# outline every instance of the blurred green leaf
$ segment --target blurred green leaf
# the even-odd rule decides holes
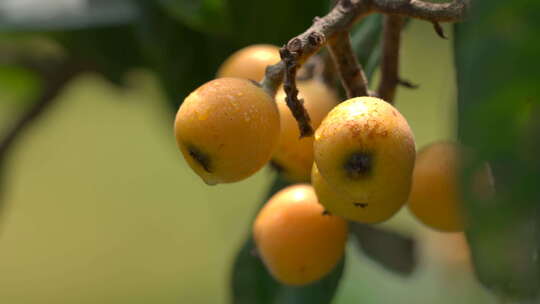
[[[46,38],[43,34],[17,33],[1,33],[0,38],[0,105],[6,105],[6,103],[15,103],[18,105],[24,105],[33,100],[36,95],[40,90],[42,85],[42,78],[36,70],[37,67],[44,68],[59,60],[63,55],[61,48],[50,39]],[[17,106],[12,109],[18,111]]]
[[[351,43],[358,57],[359,61],[362,65],[367,78],[369,81],[373,76],[375,70],[379,67],[381,55],[381,37],[383,29],[383,16],[379,14],[374,14],[363,19],[353,30],[351,34]],[[406,19],[404,26],[404,30],[409,23],[410,19]]]
[[[396,273],[404,275],[410,275],[417,265],[416,244],[412,238],[404,236],[398,233],[386,230],[369,225],[357,223],[350,223],[351,234],[356,238],[358,246],[362,252],[385,268]]]
[[[139,2],[144,12],[136,26],[136,30],[143,53],[149,66],[157,73],[175,111],[184,98],[192,91],[209,80],[213,79],[217,69],[226,56],[236,48],[228,41],[219,37],[195,31],[168,15],[160,5],[143,0]]]
[[[380,44],[380,39],[382,31],[382,23],[383,19],[382,15],[375,14],[365,18],[357,25],[353,28],[351,35],[351,44],[356,53],[360,62],[365,69],[366,76],[370,78],[378,65],[380,54],[379,46]]]
[[[45,4],[43,0],[24,1],[16,0],[5,0],[0,3],[0,30],[35,31],[46,31],[55,30],[78,29],[108,25],[113,25],[126,24],[134,20],[138,14],[137,8],[133,4],[133,0],[117,0],[113,1],[93,0],[57,1],[47,1]]]
[[[249,304],[253,303],[268,304],[272,303],[277,291],[280,287],[278,283],[270,276],[260,258],[256,254],[254,241],[250,235],[237,255],[233,266],[232,281],[232,299],[231,303],[236,304]]]
[[[331,273],[322,279],[312,284],[301,287],[284,286],[271,277],[261,260],[257,255],[255,245],[251,235],[251,229],[249,229],[249,236],[236,257],[233,268],[232,279],[232,298],[231,303],[238,304],[250,304],[254,303],[263,304],[276,304],[281,303],[300,304],[304,303],[315,304],[325,304],[330,303],[335,294],[344,269],[345,261],[344,257]],[[263,202],[277,192],[290,184],[278,175],[275,180]]]
[[[290,39],[306,30],[312,23],[314,16],[322,16],[327,13],[330,1],[326,0],[298,1],[281,0],[265,1],[239,0],[229,0],[229,9],[230,19],[233,25],[233,34],[230,38],[235,40],[243,45],[257,43],[269,43],[277,45],[283,45]]]
[[[170,14],[193,29],[211,33],[230,33],[231,27],[228,16],[227,1],[223,0],[160,0],[160,1]]]
[[[366,64],[364,68],[367,79],[370,80],[372,79],[375,72],[377,68],[378,68],[380,64],[381,54],[381,48],[380,44],[376,45],[372,53],[367,60]]]
[[[380,39],[382,32],[382,28],[383,20],[382,16],[377,14],[366,17],[355,29],[351,35],[351,44],[357,55],[360,63],[362,64],[365,73],[368,80],[372,79],[374,73],[380,62],[381,52]]]
[[[272,303],[280,284],[270,276],[260,258],[257,256],[255,244],[251,235],[251,229],[249,229],[247,238],[236,257],[233,265],[231,285],[232,289],[232,299],[231,303],[236,304],[246,304],[255,303],[268,304]],[[263,207],[265,202],[274,194],[291,184],[278,174],[274,180],[270,188],[257,209],[257,213]]]
[[[531,298],[537,296],[540,289],[540,190],[538,186],[540,178],[540,148],[539,144],[540,126],[538,118],[540,114],[540,61],[535,59],[540,52],[540,18],[536,15],[540,8],[540,2],[527,0],[511,1],[494,0],[489,2],[475,1],[471,14],[467,22],[456,25],[455,56],[458,80],[459,139],[466,145],[474,149],[475,155],[467,160],[462,175],[462,186],[467,210],[471,219],[471,225],[466,234],[470,242],[477,276],[483,284],[505,297],[518,298]],[[471,189],[474,174],[484,161],[489,161],[493,170],[496,192],[495,196],[483,196]]]
[[[345,266],[345,255],[332,272],[322,279],[308,286],[298,287],[285,286],[281,285],[276,294],[273,303],[278,304],[326,304],[331,303],[337,291]]]
[[[135,67],[139,67],[143,65],[143,60],[138,43],[134,34],[132,26],[128,25],[120,26],[93,28],[50,33],[50,36],[63,46],[68,53],[74,58],[85,63],[102,74],[111,81],[116,84],[121,85],[125,73],[129,70]]]
[[[4,65],[0,65],[0,99],[2,103],[6,102],[26,104],[29,99],[39,91],[41,82],[38,76],[33,72],[18,66]]]

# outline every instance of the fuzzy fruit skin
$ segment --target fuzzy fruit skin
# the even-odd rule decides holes
[[[450,142],[436,142],[422,149],[418,153],[413,175],[413,183],[408,205],[409,210],[425,225],[438,230],[448,232],[459,232],[465,229],[466,224],[461,196],[459,189],[458,176],[464,151],[458,144]],[[472,190],[481,197],[485,198],[494,194],[493,182],[489,165],[486,165],[475,173]]]
[[[347,224],[345,220],[335,215],[323,215],[324,208],[318,202],[313,188],[306,184],[297,184],[286,188],[273,195],[257,216],[253,228],[254,239],[259,253],[265,265],[274,278],[286,285],[299,286],[309,284],[322,278],[334,268],[343,256],[347,237]]]
[[[257,171],[269,161],[278,144],[280,128],[279,113],[276,105],[272,98],[261,88],[249,80],[237,78],[219,78],[206,83],[194,91],[185,99],[176,115],[175,126],[175,132],[177,143],[189,165],[207,184],[228,183],[245,179]]]
[[[226,59],[217,72],[217,77],[235,77],[249,79],[259,81],[264,78],[265,70],[268,65],[274,64],[280,61],[279,48],[273,45],[263,44],[258,44],[246,47],[239,50],[234,53]]]
[[[380,99],[372,97],[360,97],[350,99],[340,104],[329,113],[315,133],[314,153],[316,165],[322,176],[335,192],[340,191],[357,202],[366,205],[363,209],[367,211],[373,209],[381,211],[380,218],[384,218],[383,214],[390,215],[398,211],[406,202],[410,191],[412,175],[415,158],[415,144],[413,134],[405,118],[391,105]],[[351,162],[364,170],[351,172]]]
[[[408,206],[411,212],[423,223],[430,227],[444,231],[462,231],[464,227],[463,213],[457,191],[458,184],[457,177],[457,166],[459,166],[458,153],[457,146],[449,143],[436,143],[425,148],[419,151],[413,175],[413,184],[409,201]]]
[[[451,233],[440,233],[431,230],[424,233],[423,237],[424,245],[430,257],[435,260],[449,271],[464,272],[471,272],[473,269],[471,258],[470,249],[465,236],[463,232]]]
[[[321,205],[332,214],[340,216],[348,220],[370,224],[379,223],[390,219],[399,209],[390,204],[374,204],[368,207],[358,204],[358,202],[341,191],[337,190],[329,185],[321,175],[315,163],[314,162],[312,170],[311,182]]]
[[[283,169],[282,172],[287,179],[294,182],[306,182],[310,180],[311,170],[313,162],[313,137],[306,137],[300,138],[300,134],[297,122],[294,118],[285,101],[285,94],[282,88],[277,94],[275,99],[280,113],[281,123],[281,133],[279,145],[273,157],[273,161]],[[315,130],[330,110],[338,104],[338,98],[332,90],[320,81],[311,80],[298,83],[299,95],[298,97],[304,100],[304,106],[310,116],[312,126]]]

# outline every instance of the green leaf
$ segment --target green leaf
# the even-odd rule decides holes
[[[229,0],[229,13],[234,35],[229,38],[233,39],[243,45],[257,43],[269,43],[277,45],[283,45],[290,39],[306,30],[312,23],[314,17],[325,15],[328,11],[329,0],[311,0],[308,5],[303,1],[278,0],[268,1],[238,0]]]
[[[260,258],[256,254],[254,241],[250,235],[237,255],[233,266],[232,283],[232,303],[237,304],[249,304],[253,303],[268,304],[272,303],[275,296],[280,287],[278,283],[270,276]]]
[[[368,80],[371,80],[376,69],[379,66],[381,54],[380,40],[382,32],[383,19],[381,15],[375,14],[367,17],[352,30],[351,37],[351,42],[353,49],[358,57],[360,63],[363,67]]]
[[[351,36],[351,43],[358,57],[359,61],[362,65],[365,73],[368,80],[371,80],[375,71],[380,66],[381,52],[381,37],[383,29],[383,19],[382,15],[374,14],[363,19],[353,30]],[[406,19],[404,26],[404,30],[409,23],[410,19]]]
[[[381,45],[376,45],[372,53],[367,60],[364,70],[368,81],[371,81],[376,70],[379,66],[380,65],[381,53]]]
[[[55,32],[49,34],[64,47],[71,56],[90,65],[96,70],[101,73],[111,81],[120,85],[124,75],[127,71],[135,67],[139,67],[143,65],[143,60],[138,43],[135,36],[131,25],[118,26],[94,28]]]
[[[403,275],[410,275],[417,265],[416,244],[412,238],[404,236],[398,233],[386,230],[369,225],[357,223],[350,223],[351,234],[356,238],[358,246],[362,252],[385,268],[396,273]]]
[[[344,256],[332,272],[322,279],[310,285],[301,287],[293,287],[281,285],[277,292],[276,296],[273,303],[286,304],[326,304],[331,303],[337,291],[345,266],[345,258]]]
[[[7,114],[12,110],[16,111],[20,110],[17,106],[26,106],[40,92],[43,80],[40,74],[32,67],[37,65],[42,66],[47,63],[57,61],[63,54],[56,44],[41,34],[17,33],[0,33],[0,122],[2,119],[3,114],[10,118],[14,115]],[[2,108],[7,106],[7,110]]]
[[[195,31],[180,22],[166,13],[161,6],[154,3],[141,0],[140,3],[143,13],[136,25],[136,33],[143,53],[147,61],[147,65],[157,73],[166,92],[173,109],[176,110],[184,98],[192,91],[204,83],[214,78],[215,72],[226,56],[234,50],[237,46],[222,38]]]
[[[231,27],[228,15],[227,2],[224,0],[160,0],[160,1],[170,14],[193,29],[210,33],[218,33],[222,34],[231,32]]]
[[[363,19],[359,24],[355,26],[351,34],[351,44],[357,55],[360,63],[365,67],[367,67],[370,59],[378,56],[373,55],[380,55],[380,50],[378,50],[382,31],[382,23],[383,19],[382,15],[374,14]],[[374,67],[369,68],[371,69],[366,68],[366,74],[367,76],[372,74]],[[376,64],[378,66],[378,59]]]
[[[470,243],[477,276],[484,285],[505,297],[518,298],[531,298],[537,296],[540,288],[540,191],[538,186],[540,178],[540,146],[538,138],[540,131],[539,117],[540,113],[540,62],[536,59],[540,51],[540,19],[537,15],[540,5],[537,1],[522,0],[512,1],[493,0],[488,2],[474,1],[474,6],[467,22],[455,26],[455,58],[458,80],[459,139],[475,151],[474,156],[467,160],[462,175],[462,191],[465,197],[465,206],[472,223],[466,234]],[[493,169],[496,194],[492,196],[480,195],[471,189],[474,173],[487,160]]]
[[[269,274],[261,260],[257,255],[254,242],[251,236],[251,229],[249,230],[249,236],[236,257],[232,275],[232,296],[231,303],[238,304],[250,304],[254,303],[261,304],[300,304],[304,303],[315,304],[326,304],[330,303],[335,294],[345,266],[345,259],[344,257],[332,272],[322,279],[312,284],[301,287],[296,287],[286,286],[279,283]],[[290,184],[282,178],[278,176],[275,180],[264,201],[277,192]]]
[[[39,76],[35,73],[19,66],[5,65],[0,65],[0,99],[4,104],[0,105],[0,110],[6,106],[6,102],[24,105],[32,97],[39,91],[40,85],[40,81]]]
[[[131,0],[100,1],[98,0],[83,0],[66,2],[64,1],[49,1],[43,4],[43,0],[24,1],[16,0],[5,0],[0,3],[0,30],[33,31],[46,31],[55,30],[78,29],[103,26],[125,24],[129,23],[137,17],[138,11]]]

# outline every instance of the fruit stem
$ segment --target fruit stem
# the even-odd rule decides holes
[[[297,63],[294,55],[284,46],[280,51],[281,58],[284,60],[286,67],[284,77],[284,82],[283,87],[286,94],[285,100],[287,105],[297,122],[300,130],[300,138],[314,135],[314,131],[310,123],[310,117],[306,109],[304,108],[302,100],[298,99],[298,90],[296,84],[296,77]]]
[[[370,14],[377,13],[398,15],[435,22],[454,22],[463,19],[470,4],[470,0],[456,0],[446,3],[435,3],[419,0],[341,0],[322,18],[316,17],[311,26],[303,33],[293,38],[284,46],[294,58],[294,63],[297,70],[309,57],[314,54],[338,33],[348,31],[355,22]],[[284,79],[284,74],[287,69],[287,58],[283,58],[280,62],[267,68],[262,85],[272,97]],[[298,120],[306,120],[304,116],[294,116]],[[287,93],[288,98],[294,98],[288,95],[293,94],[294,89]],[[299,127],[303,124],[299,121]]]
[[[404,23],[404,17],[396,15],[385,16],[383,28],[381,74],[381,81],[377,91],[378,97],[392,104],[395,96],[397,86],[399,83],[399,56],[401,37],[401,33]]]
[[[368,82],[362,67],[357,58],[351,45],[350,35],[348,31],[344,31],[336,34],[335,37],[328,42],[330,52],[334,63],[339,73],[341,82],[346,92],[348,98],[367,96],[369,95],[368,88]]]

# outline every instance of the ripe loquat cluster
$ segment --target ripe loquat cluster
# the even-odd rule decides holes
[[[268,45],[254,45],[240,50],[229,57],[220,68],[215,79],[198,88],[185,98],[177,114],[174,127],[177,143],[190,167],[209,185],[240,181],[252,175],[271,160],[290,182],[312,182],[290,186],[273,195],[259,213],[253,225],[253,235],[260,256],[271,274],[282,283],[289,285],[305,285],[320,279],[330,272],[343,256],[347,235],[347,220],[365,223],[378,223],[391,219],[408,201],[408,207],[421,222],[436,229],[446,231],[462,231],[466,225],[459,197],[456,171],[459,167],[459,147],[449,143],[438,143],[424,149],[417,155],[412,131],[403,115],[389,103],[375,97],[357,97],[341,102],[332,88],[316,79],[298,82],[299,95],[316,131],[314,137],[301,138],[296,121],[284,101],[285,94],[282,89],[273,97],[255,81],[263,80],[266,66],[279,62],[279,48]],[[487,171],[480,174],[480,184],[485,184],[490,177]]]

